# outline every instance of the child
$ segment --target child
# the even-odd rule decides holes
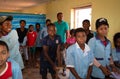
[[[34,26],[33,25],[29,25],[29,29],[27,35],[27,44],[29,51],[29,55],[31,64],[34,68],[35,64],[35,46],[37,35],[37,34],[34,30]]]
[[[4,41],[0,41],[0,79],[23,79],[22,76],[21,70],[19,66],[16,62],[9,58],[9,61],[6,60],[8,59],[10,52],[9,54],[9,49],[7,45]]]
[[[66,54],[66,65],[69,70],[70,68],[71,73],[70,74],[70,78],[68,79],[89,79],[90,77],[91,76],[87,76],[91,74],[88,74],[89,70],[90,65],[91,67],[91,63],[92,63],[94,58],[92,52],[91,52],[89,47],[86,43],[85,45],[86,39],[87,37],[84,29],[83,28],[79,28],[75,30],[75,33],[76,43],[72,45],[69,47],[68,48]]]
[[[71,37],[69,38],[67,38],[66,42],[68,46],[69,46],[75,43],[76,41],[74,36],[75,34],[75,29],[71,29],[70,32]]]
[[[93,66],[92,75],[92,79],[103,79],[108,78],[111,73],[110,72],[108,69],[108,66],[111,66],[113,72],[113,70],[116,70],[113,62],[111,56],[111,44],[109,40],[108,40],[106,36],[107,36],[109,25],[107,21],[108,20],[104,18],[100,18],[96,20],[96,29],[97,33],[95,37],[91,38],[88,43],[88,44],[92,51],[96,60],[99,64],[97,67]]]
[[[10,52],[10,58],[12,58],[14,60],[20,65],[21,69],[25,68],[24,67],[23,61],[20,53],[19,48],[18,36],[16,30],[10,30],[12,29],[12,25],[11,22],[13,18],[12,16],[0,16],[0,39],[6,42],[9,48]]]
[[[41,26],[40,23],[36,23],[35,28],[36,26],[35,30],[36,29],[37,36],[36,41],[36,47],[35,52],[35,56],[36,60],[35,58],[36,66],[34,67],[39,67],[38,59],[40,56],[41,51],[42,53],[42,43],[40,38],[41,30],[40,31]]]
[[[112,54],[115,65],[119,68],[120,68],[120,32],[119,32],[115,34],[113,39],[115,48],[112,49]]]
[[[59,65],[60,61],[60,56],[58,52],[60,47],[61,41],[61,39],[59,35],[56,35],[56,29],[54,24],[52,23],[51,22],[48,26],[48,30],[47,28],[48,32],[48,34],[45,38],[44,37],[42,42],[43,46],[43,53],[39,56],[41,56],[40,59],[41,57],[40,62],[40,72],[42,76],[42,79],[47,79],[47,69],[49,69],[50,74],[51,72],[52,78],[52,79],[56,79],[56,62],[58,59],[58,67],[60,64]]]

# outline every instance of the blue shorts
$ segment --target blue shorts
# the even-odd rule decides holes
[[[53,69],[52,65],[47,61],[40,61],[40,74],[46,76],[47,76],[47,71],[48,69],[52,76],[53,75],[56,73]]]

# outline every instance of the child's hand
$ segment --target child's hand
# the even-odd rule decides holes
[[[77,79],[81,79],[83,78],[77,77],[75,78]]]
[[[111,73],[107,68],[102,66],[101,64],[99,68],[101,69],[105,76],[107,76],[111,75]]]

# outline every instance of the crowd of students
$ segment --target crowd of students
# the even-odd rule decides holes
[[[12,26],[11,22],[13,18],[12,16],[0,16],[0,79],[6,79],[10,78],[15,79],[22,79],[22,74],[21,70],[25,69],[24,68],[24,66],[28,65],[32,67],[40,67],[40,74],[42,75],[42,79],[50,79],[46,77],[48,72],[52,75],[52,79],[60,79],[57,73],[60,68],[63,67],[63,69],[62,76],[66,76],[66,69],[70,70],[68,79],[115,79],[113,78],[118,79],[120,78],[120,70],[119,72],[120,64],[120,32],[116,33],[113,38],[113,40],[115,48],[112,49],[111,43],[109,39],[107,37],[109,26],[109,24],[106,18],[99,18],[97,19],[95,24],[96,30],[96,32],[89,30],[90,24],[89,20],[85,19],[82,23],[83,24],[83,28],[71,29],[69,34],[69,27],[67,23],[68,22],[63,21],[63,12],[62,14],[61,12],[57,14],[57,21],[53,23],[52,24],[50,19],[46,19],[46,25],[41,31],[40,28],[40,24],[38,23],[37,22],[35,26],[36,30],[34,30],[34,25],[29,25],[29,29],[25,28],[26,22],[25,20],[21,20],[20,23],[20,28],[15,29],[17,30],[11,30]],[[24,64],[23,61],[23,55],[24,57]],[[40,58],[40,61],[38,61],[38,58]]]

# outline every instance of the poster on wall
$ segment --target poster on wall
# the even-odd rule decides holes
[[[0,16],[4,16],[8,15],[6,16],[10,15],[13,16],[12,25],[12,29],[15,29],[20,27],[20,22],[19,24],[20,20],[25,20],[26,22],[26,26],[24,27],[28,28],[30,24],[34,25],[34,27],[36,23],[40,23],[41,27],[41,30],[45,25],[46,15],[44,14],[35,14],[21,13],[12,13],[4,12],[0,12]]]

